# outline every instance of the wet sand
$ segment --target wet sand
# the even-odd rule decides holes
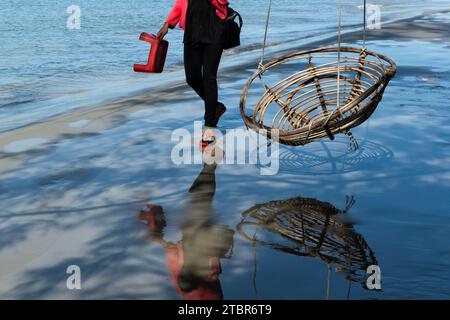
[[[192,129],[193,121],[202,119],[202,104],[181,79],[176,79],[171,86],[144,91],[137,95],[84,109],[39,123],[0,134],[0,235],[0,298],[63,299],[113,298],[180,299],[166,263],[167,245],[190,240],[185,220],[201,211],[210,226],[222,226],[234,232],[232,258],[222,260],[221,288],[224,299],[385,299],[450,298],[450,252],[447,247],[450,222],[448,195],[450,184],[450,140],[448,104],[450,96],[450,17],[447,12],[386,25],[368,33],[368,47],[397,61],[399,71],[387,89],[380,105],[368,122],[353,130],[361,149],[348,154],[346,138],[339,136],[335,142],[324,141],[297,148],[281,147],[280,174],[261,177],[259,167],[254,165],[220,165],[208,174],[208,195],[214,194],[207,209],[192,209],[192,193],[187,192],[202,171],[202,165],[174,165],[171,160],[171,132],[178,128]],[[339,271],[341,266],[311,255],[301,256],[261,244],[256,246],[238,231],[243,218],[242,213],[258,204],[287,199],[315,199],[323,205],[331,204],[337,211],[347,207],[346,196],[353,196],[355,200],[345,217],[351,222],[351,236],[369,247],[382,271],[383,291],[377,292],[365,289],[361,279],[349,280]],[[233,65],[233,59],[224,65],[220,74],[220,99],[230,108],[224,117],[223,128],[234,128],[243,126],[238,110],[239,99],[243,86],[254,71],[258,58],[251,63]],[[139,210],[150,202],[163,207],[166,223],[163,236],[166,246],[155,240]],[[82,271],[82,290],[66,290],[66,270],[69,265],[79,265]],[[360,33],[351,33],[342,39],[351,45],[360,39]],[[274,49],[270,52],[277,55],[287,49]],[[338,223],[331,232],[340,233]],[[265,236],[273,241],[274,232]],[[207,241],[212,233],[205,232]],[[328,276],[331,286],[327,288]]]

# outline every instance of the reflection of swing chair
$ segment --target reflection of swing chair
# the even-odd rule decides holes
[[[337,138],[335,142],[319,141],[319,143],[313,144],[308,149],[288,148],[284,148],[280,150],[280,172],[292,173],[306,175],[320,175],[353,172],[378,165],[381,163],[385,163],[393,158],[393,152],[385,146],[367,140],[363,141],[355,152],[348,153],[341,147],[346,145],[346,140]]]
[[[240,108],[241,115],[246,126],[255,130],[266,130],[269,137],[275,138],[281,143],[288,145],[304,145],[308,143],[328,136],[332,141],[335,134],[346,133],[351,137],[350,129],[363,123],[374,111],[381,99],[387,85],[396,72],[396,66],[395,62],[383,55],[367,50],[365,46],[365,32],[366,10],[364,10],[364,23],[363,48],[342,47],[340,39],[341,33],[341,20],[342,4],[339,0],[338,47],[320,48],[291,53],[274,59],[263,65],[271,1],[267,15],[266,30],[261,61],[258,69],[247,82],[241,95]],[[269,86],[263,76],[275,70],[277,66],[286,65],[292,61],[303,64],[304,69],[288,76]],[[257,76],[260,80],[265,91],[252,108],[246,104],[250,88]],[[366,9],[366,0],[363,7]]]
[[[329,284],[331,265],[335,265],[337,271],[344,274],[349,283],[348,296],[350,292],[351,282],[358,282],[365,286],[367,268],[371,265],[377,265],[377,261],[373,252],[361,235],[354,230],[351,224],[344,220],[345,214],[354,203],[354,197],[347,198],[347,206],[342,212],[328,203],[313,199],[297,197],[288,200],[272,201],[268,203],[257,205],[242,213],[242,221],[237,225],[237,230],[242,237],[253,243],[255,251],[255,275],[256,273],[256,245],[268,246],[276,250],[295,255],[320,259],[328,265],[327,280],[327,297],[329,297],[330,286]],[[256,289],[256,280],[254,275],[254,285]]]

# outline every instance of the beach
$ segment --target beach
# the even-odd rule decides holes
[[[385,91],[383,99],[370,119],[352,131],[359,144],[359,151],[347,152],[348,139],[341,134],[333,141],[325,140],[298,147],[280,146],[279,172],[274,175],[261,175],[260,166],[251,164],[220,164],[214,169],[215,194],[208,212],[215,225],[234,231],[232,256],[221,261],[220,282],[224,299],[448,299],[450,295],[450,253],[447,240],[450,229],[449,194],[450,186],[450,132],[449,128],[450,68],[450,10],[440,10],[386,24],[380,30],[367,30],[367,45],[370,50],[389,56],[398,64],[397,73]],[[27,124],[0,133],[0,299],[180,299],[166,260],[166,248],[149,236],[148,225],[143,222],[141,209],[150,203],[164,208],[166,223],[163,237],[168,242],[175,244],[185,235],[184,224],[189,215],[190,196],[188,191],[204,167],[200,164],[174,164],[171,158],[173,130],[183,128],[193,132],[194,121],[202,121],[203,107],[201,101],[185,83],[182,68],[150,88]],[[356,200],[345,216],[355,237],[369,246],[382,272],[382,291],[367,290],[360,280],[352,281],[337,270],[340,266],[316,257],[300,256],[266,245],[256,245],[240,233],[237,227],[244,217],[242,213],[257,205],[299,197],[316,200],[344,211],[350,196]],[[222,130],[244,127],[239,111],[240,96],[247,79],[256,71],[260,50],[250,50],[226,57],[219,71],[220,100],[229,108],[222,121]],[[335,44],[335,34],[303,43],[285,43],[268,48],[266,60],[287,52]],[[82,273],[82,290],[67,290],[67,266],[78,265]],[[361,30],[347,32],[342,39],[344,45],[361,46]],[[282,70],[284,76],[291,70]]]

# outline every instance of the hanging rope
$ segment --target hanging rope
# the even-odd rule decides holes
[[[346,135],[347,135],[349,139],[349,143],[347,149],[349,153],[353,152],[357,150],[359,150],[359,145],[356,139],[353,135],[351,131],[349,129],[347,132],[346,130]]]
[[[347,300],[350,300],[351,288],[352,283],[349,277],[348,282],[347,296]]]
[[[337,56],[338,54],[337,69],[337,103],[336,107],[339,112],[340,112],[340,70],[341,50],[341,31],[342,11],[342,0],[339,0],[339,4],[338,23],[338,49]]]
[[[342,0],[339,0],[338,19],[338,33],[337,42],[338,46],[337,51],[337,88],[336,97],[337,101],[336,104],[336,108],[331,112],[329,114],[324,123],[324,129],[330,132],[326,133],[330,136],[332,136],[331,131],[330,131],[329,130],[328,123],[336,111],[337,110],[340,114],[342,117],[342,113],[340,109],[340,73],[341,51],[341,33],[342,25],[341,27],[342,17]]]
[[[364,0],[363,13],[363,49],[366,49],[366,11],[367,5],[366,0]]]
[[[256,275],[257,277],[257,272],[256,251],[257,242],[256,241],[256,230],[253,237],[252,245],[253,247],[253,256],[254,260],[253,271],[253,288],[256,300],[257,298],[258,300],[257,282]]]
[[[326,300],[330,300],[330,285],[331,271],[331,267],[328,263],[327,266],[327,276],[326,293]]]
[[[269,0],[268,12],[267,13],[265,27],[264,39],[263,43],[262,50],[261,58],[259,64],[259,68],[263,69],[263,63],[265,54],[265,50],[267,39],[268,29],[270,17],[271,12],[272,0]]]

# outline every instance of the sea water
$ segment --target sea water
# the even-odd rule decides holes
[[[157,33],[170,11],[174,1],[138,0],[121,1],[105,0],[38,0],[34,1],[20,0],[2,0],[0,4],[0,32],[1,36],[0,53],[0,133],[9,130],[92,104],[101,98],[108,99],[118,94],[127,95],[139,89],[162,80],[162,75],[135,74],[132,70],[133,63],[145,63],[148,53],[148,45],[138,40],[140,32]],[[312,0],[305,1],[283,0],[274,0],[267,39],[268,45],[324,34],[336,32],[338,20],[338,1]],[[228,53],[228,57],[246,50],[254,50],[260,46],[263,38],[268,1],[258,0],[231,0],[231,6],[240,12],[245,22],[242,34],[242,45],[237,52]],[[419,15],[425,11],[448,6],[447,0],[421,1],[395,1],[377,0],[370,3],[378,6],[381,22]],[[170,45],[165,74],[179,70],[177,78],[182,80],[182,30],[177,28],[167,36]],[[345,0],[343,4],[343,30],[362,25],[362,0]],[[80,9],[79,27],[72,28],[71,6]],[[368,12],[369,17],[376,13]]]

